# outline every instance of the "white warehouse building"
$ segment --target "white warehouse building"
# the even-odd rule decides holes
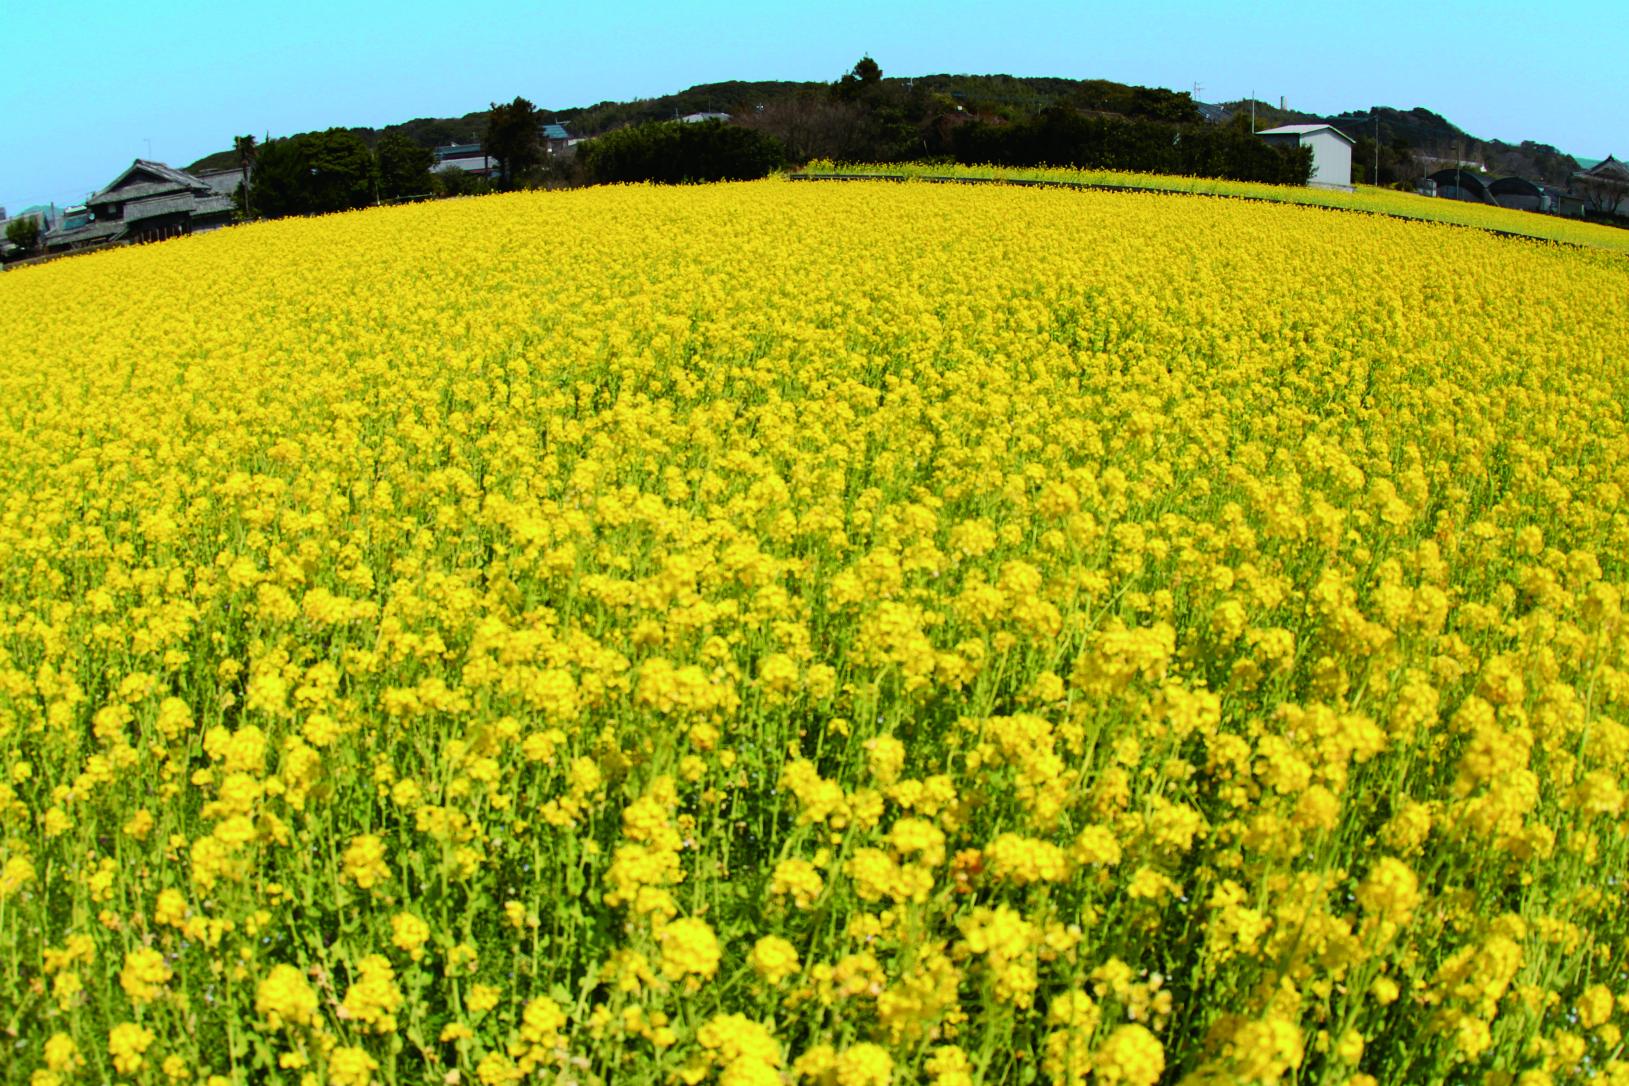
[[[1332,126],[1324,124],[1294,124],[1261,131],[1257,134],[1271,144],[1293,147],[1305,146],[1313,148],[1313,163],[1308,184],[1315,187],[1352,191],[1352,152],[1355,141]]]

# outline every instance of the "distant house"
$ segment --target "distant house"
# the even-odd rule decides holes
[[[1262,131],[1256,134],[1271,145],[1290,147],[1311,147],[1313,154],[1313,165],[1308,184],[1315,187],[1352,192],[1352,151],[1356,141],[1332,126],[1323,124],[1295,124]]]
[[[547,123],[541,126],[541,135],[546,155],[558,157],[569,157],[574,154],[576,145],[581,141],[573,137],[563,125],[556,123]]]
[[[1629,214],[1629,166],[1609,155],[1606,159],[1573,174],[1571,180],[1571,189],[1586,205],[1589,211],[1609,215]]]
[[[76,213],[73,227],[66,222],[44,238],[48,251],[61,252],[97,245],[153,241],[185,234],[204,232],[229,224],[234,212],[233,202],[198,177],[158,162],[137,159],[107,187],[86,200],[89,222]]]
[[[731,118],[730,113],[718,112],[696,112],[680,116],[678,120],[685,123],[700,123],[713,120],[728,122]]]
[[[497,158],[487,155],[480,143],[441,146],[435,149],[433,171],[438,172],[459,171],[481,177],[495,177],[500,169]]]
[[[1446,168],[1429,175],[1428,179],[1435,183],[1437,197],[1488,204],[1499,204],[1490,192],[1487,183],[1475,170],[1464,168]]]

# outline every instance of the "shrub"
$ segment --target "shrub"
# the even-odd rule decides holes
[[[579,152],[587,179],[594,183],[640,182],[645,181],[673,184],[762,178],[785,163],[781,145],[771,136],[711,119],[701,123],[661,122],[618,129],[584,144]]]

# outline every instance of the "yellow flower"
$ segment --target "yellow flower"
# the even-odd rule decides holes
[[[1606,1023],[1613,1015],[1616,1002],[1610,989],[1605,984],[1596,984],[1587,989],[1578,999],[1575,1006],[1580,1022],[1586,1029],[1593,1029]]]
[[[255,1010],[273,1030],[290,1026],[308,1026],[314,1023],[318,1005],[317,995],[307,982],[303,973],[292,965],[278,964],[272,968],[256,989]]]
[[[1102,1083],[1129,1086],[1154,1086],[1163,1074],[1165,1065],[1164,1050],[1157,1038],[1144,1027],[1137,1024],[1127,1024],[1116,1027],[1099,1046],[1091,1061],[1095,1079]]]
[[[70,1036],[61,1032],[56,1032],[48,1039],[44,1048],[44,1055],[46,1066],[50,1071],[71,1075],[84,1066],[85,1061],[76,1044]]]
[[[984,858],[989,871],[994,877],[1006,879],[1020,886],[1038,882],[1058,882],[1067,877],[1069,870],[1068,857],[1062,848],[1049,842],[1013,833],[1003,833],[984,847]]]
[[[794,946],[784,938],[772,935],[760,938],[755,944],[749,958],[753,971],[773,986],[787,978],[797,973],[801,968],[798,955]]]
[[[957,1045],[943,1045],[932,1050],[932,1054],[924,1061],[924,1070],[930,1075],[933,1086],[972,1086],[974,1067],[966,1052]]]
[[[403,1004],[403,995],[395,983],[394,971],[388,960],[380,954],[366,955],[357,963],[355,977],[346,992],[341,1005],[342,1016],[358,1021],[377,1033],[392,1033],[398,1024],[395,1015]]]
[[[860,1043],[844,1049],[837,1055],[834,1066],[835,1080],[839,1086],[888,1086],[892,1079],[893,1060],[888,1051],[879,1045],[868,1043]]]
[[[157,998],[162,988],[173,975],[161,952],[144,946],[126,954],[120,976],[120,984],[132,1001],[138,1004],[149,1002]]]
[[[809,908],[824,889],[824,882],[817,869],[806,860],[793,858],[778,861],[771,876],[770,894],[775,897],[788,897],[799,908]]]
[[[560,1032],[566,1025],[568,1020],[562,1008],[547,996],[540,996],[528,1001],[523,1010],[518,1042],[510,1045],[509,1054],[518,1060],[518,1068],[523,1074],[554,1060],[556,1046],[561,1042]]]
[[[663,973],[671,980],[710,978],[716,972],[720,957],[720,948],[714,932],[705,921],[694,918],[681,918],[668,924],[657,933],[662,950],[661,965]]]
[[[120,1074],[133,1075],[143,1067],[143,1056],[155,1039],[153,1032],[136,1024],[127,1022],[115,1026],[109,1034],[108,1047],[115,1068]]]
[[[17,855],[8,859],[0,870],[0,902],[14,895],[36,878],[36,869],[26,856]]]
[[[466,1005],[470,1012],[478,1015],[490,1010],[497,1006],[500,1000],[501,992],[497,987],[484,984],[474,984],[466,1000]]]
[[[382,841],[376,835],[366,834],[352,839],[345,851],[343,859],[345,875],[361,889],[368,890],[390,878],[390,870],[385,861],[385,849]]]
[[[337,1046],[328,1054],[328,1082],[333,1086],[371,1086],[372,1074],[379,1066],[378,1062],[362,1048],[353,1046]]]
[[[719,1064],[727,1069],[744,1061],[772,1069],[780,1066],[782,1055],[780,1046],[766,1027],[739,1014],[717,1015],[697,1029],[697,1042]]]
[[[1366,910],[1378,918],[1391,920],[1399,924],[1407,923],[1420,899],[1416,877],[1407,865],[1392,857],[1383,857],[1374,865],[1357,889],[1357,899]]]
[[[415,963],[424,958],[424,944],[429,940],[431,933],[427,924],[421,919],[409,913],[399,913],[392,918],[392,940],[395,946],[407,953]]]

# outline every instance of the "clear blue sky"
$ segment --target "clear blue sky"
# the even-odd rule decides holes
[[[652,95],[725,79],[833,80],[867,52],[892,76],[952,72],[1102,78],[1181,90],[1200,84],[1204,101],[1256,96],[1311,111],[1427,106],[1479,137],[1547,142],[1581,156],[1629,155],[1629,14],[1620,3],[1586,0],[1560,4],[1490,0],[1362,0],[1347,4],[1134,2],[891,3],[832,0],[822,3],[588,3],[296,0],[280,3],[0,0],[6,59],[0,65],[0,204],[14,211],[37,202],[77,203],[140,155],[183,166],[246,132],[274,136],[337,125],[377,126],[421,116],[457,116],[521,94],[550,109]]]

